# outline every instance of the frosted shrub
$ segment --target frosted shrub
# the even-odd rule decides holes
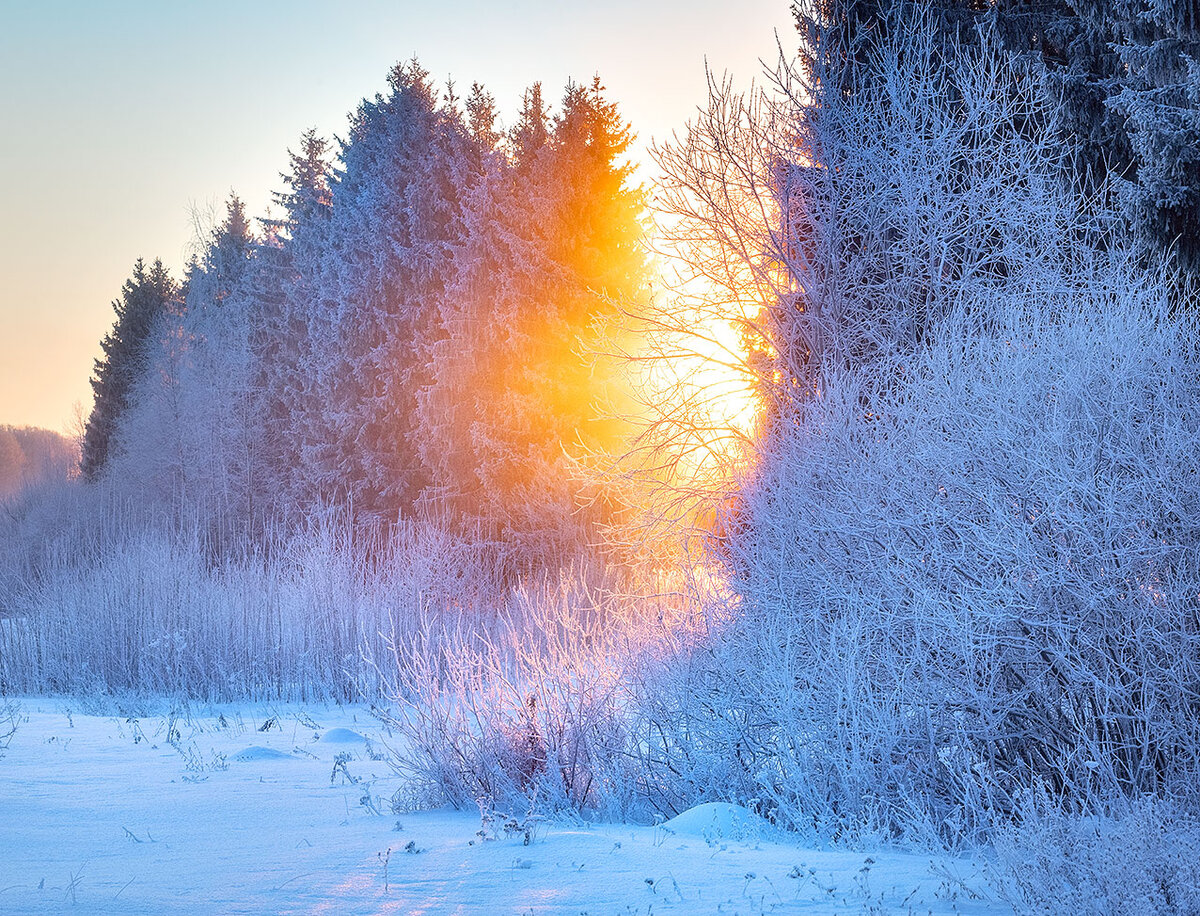
[[[1168,310],[1172,275],[1123,255],[1111,211],[1071,189],[1037,79],[990,50],[962,51],[936,40],[907,3],[881,28],[840,35],[817,4],[796,6],[812,46],[804,68],[780,65],[772,92],[743,99],[715,85],[708,110],[664,163],[677,187],[667,203],[679,226],[675,241],[712,280],[714,310],[742,301],[763,303],[759,315],[744,322],[766,407],[755,460],[719,527],[730,595],[712,608],[710,632],[648,692],[646,762],[679,799],[718,787],[790,827],[846,839],[883,836],[947,843],[978,839],[1017,816],[1018,799],[1031,790],[1076,814],[1142,794],[1200,804],[1200,598],[1200,499],[1193,484],[1200,460],[1196,305]]]
[[[513,592],[500,615],[489,621],[465,616],[433,618],[409,640],[395,646],[395,681],[390,693],[398,708],[390,718],[404,739],[395,749],[394,765],[420,787],[418,795],[462,807],[505,808],[536,813],[565,811],[622,816],[636,814],[638,781],[632,744],[629,678],[644,641],[630,613],[652,616],[656,605],[646,597],[643,609],[612,591],[612,582],[597,581],[595,574],[574,572]]]
[[[735,680],[757,677],[760,673],[741,665],[723,663],[718,635],[720,617],[711,605],[699,605],[671,625],[652,646],[631,662],[628,680],[631,741],[628,752],[634,757],[638,792],[647,815],[665,821],[701,802],[734,800],[760,809],[760,785],[750,760],[762,745],[754,738],[760,727],[745,704],[738,709],[730,704]]]
[[[989,326],[983,329],[967,310],[940,323],[927,349],[872,371],[832,376],[791,433],[775,440],[746,489],[740,519],[745,536],[729,544],[728,560],[742,611],[720,641],[723,699],[712,707],[714,726],[728,730],[735,716],[745,734],[734,752],[787,821],[840,827],[877,820],[897,831],[930,827],[949,839],[1011,815],[1021,791],[1042,790],[1068,810],[1084,811],[1120,795],[1170,795],[1199,802],[1200,722],[1194,687],[1200,680],[1200,554],[1200,503],[1193,483],[1200,468],[1200,372],[1193,321],[1169,315],[1149,284],[1140,287],[1131,266],[1116,262],[1073,289],[1027,289],[988,302]]]
[[[17,730],[19,714],[19,708],[16,703],[6,699],[0,699],[0,755],[6,750]]]
[[[423,612],[453,602],[457,608],[478,609],[495,590],[486,554],[432,526],[395,526],[385,531],[356,531],[340,519],[316,520],[310,530],[291,537],[215,547],[202,528],[151,518],[88,488],[63,502],[63,518],[45,520],[34,510],[3,533],[14,545],[11,579],[0,581],[7,613],[0,616],[0,691],[151,692],[221,699],[256,697],[352,699],[363,693],[377,698],[381,689],[376,661],[387,654],[389,642],[416,628]]]
[[[1161,916],[1189,916],[1200,911],[1200,822],[1167,803],[1143,800],[1122,804],[1098,817],[1068,818],[1055,811],[1030,805],[1019,822],[1001,829],[995,837],[997,864],[994,884],[1017,913],[1044,914],[1070,913],[1085,916],[1140,916],[1151,913]]]

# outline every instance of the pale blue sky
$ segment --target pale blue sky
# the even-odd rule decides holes
[[[525,86],[539,79],[554,100],[569,77],[583,82],[598,72],[643,142],[678,129],[704,99],[704,60],[746,83],[758,75],[758,58],[776,56],[775,30],[790,44],[788,0],[656,0],[580,3],[515,0],[508,2],[315,2],[311,0],[176,2],[73,2],[0,0],[0,171],[6,184],[0,215],[0,423],[70,429],[75,403],[89,411],[91,363],[113,318],[111,303],[137,257],[161,257],[176,273],[185,260],[192,232],[190,210],[220,204],[232,188],[261,215],[301,132],[312,125],[325,134],[340,133],[357,100],[382,90],[391,64],[415,54],[440,83],[449,75],[462,93],[477,79],[494,94],[509,121]]]

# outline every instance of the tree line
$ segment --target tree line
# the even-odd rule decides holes
[[[642,197],[623,158],[632,135],[600,83],[568,85],[554,114],[536,84],[525,93],[515,125],[501,132],[494,99],[477,83],[463,100],[449,86],[441,95],[416,60],[393,68],[386,92],[362,102],[351,118],[348,136],[333,143],[307,132],[275,197],[278,213],[254,226],[237,197],[177,283],[159,262],[138,265],[124,287],[92,381],[96,399],[83,442],[83,472],[89,480],[134,481],[139,499],[245,529],[297,524],[321,508],[342,507],[362,519],[385,520],[420,513],[531,554],[566,550],[621,508],[583,472],[592,455],[614,450],[622,435],[623,392],[615,365],[599,342],[607,326],[647,283],[640,242]]]
[[[26,487],[45,481],[63,481],[73,472],[78,462],[77,444],[62,436],[46,429],[0,425],[0,500],[18,494]]]

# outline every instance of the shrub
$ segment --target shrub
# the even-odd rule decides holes
[[[942,45],[904,4],[895,21],[851,49],[860,68],[847,80],[841,46],[816,47],[807,73],[780,67],[774,96],[743,100],[716,86],[709,110],[672,159],[680,240],[711,249],[709,261],[723,265],[710,305],[728,304],[740,285],[764,310],[746,329],[758,336],[756,359],[768,408],[755,459],[719,527],[731,598],[687,666],[663,674],[654,718],[662,770],[687,773],[677,784],[717,782],[789,826],[830,836],[921,836],[951,843],[980,838],[1017,816],[1017,800],[1030,791],[1044,793],[1064,811],[1091,812],[1122,797],[1171,796],[1194,806],[1200,770],[1200,502],[1192,485],[1200,460],[1196,303],[1163,268],[1125,255],[1104,202],[1085,200],[1068,185],[1036,79],[987,49],[970,53]]]
[[[1066,913],[1111,916],[1140,916],[1151,913],[1161,916],[1189,916],[1200,911],[1200,823],[1171,804],[1152,800],[1139,800],[1121,804],[1099,816],[1071,818],[1035,805],[1023,811],[1020,821],[1000,830],[995,838],[997,862],[993,883],[1017,913],[1044,914]]]
[[[390,695],[397,708],[388,718],[403,738],[394,750],[393,764],[416,784],[418,797],[432,798],[459,807],[507,808],[535,813],[564,812],[626,816],[634,813],[636,777],[629,727],[629,694],[624,684],[637,652],[636,621],[626,617],[634,603],[617,599],[604,570],[574,572],[511,592],[501,612],[491,618],[449,614],[427,618],[421,629],[394,648]]]
[[[896,830],[919,814],[949,837],[1010,815],[1022,790],[1046,791],[1069,810],[1086,811],[1119,795],[1179,793],[1195,804],[1200,766],[1200,609],[1199,502],[1191,482],[1200,469],[1200,371],[1192,319],[1174,316],[1118,262],[1067,296],[1044,297],[1039,289],[988,303],[987,329],[965,311],[940,323],[928,348],[879,372],[832,375],[791,435],[774,441],[745,490],[741,519],[745,535],[729,544],[729,566],[742,606],[719,642],[725,694],[713,719],[743,721],[744,739],[737,750],[765,791],[793,821],[856,822],[877,812]]]
[[[6,750],[17,730],[19,714],[19,707],[12,701],[5,699],[0,699],[0,752]]]

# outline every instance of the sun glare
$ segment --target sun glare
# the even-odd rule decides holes
[[[660,427],[675,484],[699,485],[726,480],[745,460],[762,410],[748,366],[748,354],[735,317],[726,318],[681,302],[671,313],[670,319],[650,335],[643,359],[643,388],[655,423]]]

